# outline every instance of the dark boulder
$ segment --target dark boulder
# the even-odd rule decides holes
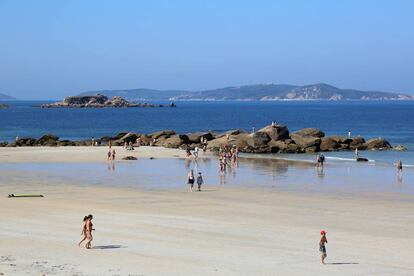
[[[245,130],[241,129],[236,129],[234,130],[230,130],[226,132],[225,133],[225,134],[232,135],[237,135],[245,133],[247,133]]]
[[[300,130],[299,130],[292,133],[291,136],[291,137],[293,136],[310,137],[316,137],[321,138],[325,136],[325,133],[319,129],[315,128],[305,128]]]
[[[164,147],[169,148],[179,148],[181,145],[190,143],[187,135],[174,135],[166,139],[163,145]]]
[[[62,140],[58,142],[58,145],[61,146],[76,146],[76,142],[74,141],[66,140]]]
[[[391,149],[392,147],[390,143],[386,140],[381,138],[376,138],[366,141],[364,145],[365,145],[366,149],[371,150],[378,150]]]
[[[207,141],[213,140],[214,138],[213,134],[210,132],[196,132],[198,133],[193,133],[187,134],[188,137],[190,142],[193,143],[200,143],[202,137],[204,140],[204,138],[208,140]]]
[[[123,160],[137,160],[137,158],[133,156],[126,156],[121,159]]]
[[[130,142],[135,143],[136,139],[137,141],[138,135],[134,133],[128,133],[119,139],[120,141],[129,143]]]
[[[19,138],[16,142],[15,140],[16,146],[34,146],[36,143],[36,139],[28,137],[26,138]]]
[[[8,142],[6,141],[2,142],[0,142],[0,147],[6,147],[8,144]]]
[[[292,135],[291,137],[294,142],[299,146],[304,149],[315,146],[316,148],[317,146],[318,150],[321,143],[321,138],[309,136],[302,136]]]
[[[354,150],[355,149],[364,150],[366,149],[365,142],[366,142],[364,138],[362,137],[357,137],[353,138],[350,144],[349,143],[350,149]]]
[[[260,132],[255,132],[247,135],[246,141],[249,146],[255,148],[261,148],[267,145],[267,144],[271,139],[267,133],[258,131]]]
[[[271,126],[267,126],[259,130],[259,132],[263,132],[267,134],[271,139],[276,141],[279,140],[284,140],[289,138],[289,131],[287,127],[283,125],[279,125],[273,126],[269,125]]]
[[[163,131],[159,131],[151,134],[149,136],[152,138],[158,139],[159,138],[162,136],[166,136],[164,137],[168,138],[176,134],[175,131],[171,130],[161,130]]]
[[[248,153],[267,153],[278,152],[276,151],[272,151],[272,148],[266,145],[261,146],[253,147],[249,145],[246,146],[240,149],[241,152]]]
[[[350,144],[352,141],[353,140],[349,138],[344,136],[335,135],[333,136],[328,137],[332,139],[335,141],[340,144]]]
[[[240,150],[247,146],[248,146],[246,141],[248,134],[246,133],[240,133],[236,135],[229,135],[229,137],[227,140],[227,136],[221,136],[212,140],[208,141],[207,149],[214,151],[218,151],[221,148],[227,146],[229,147],[234,146],[238,147]]]
[[[51,134],[46,134],[42,136],[42,137],[38,139],[36,143],[39,145],[46,146],[56,146],[59,139],[60,138],[55,135]]]
[[[110,139],[112,140],[119,140],[120,139],[127,134],[129,133],[126,132],[123,132],[119,133],[115,136]]]
[[[321,139],[320,147],[319,145],[321,151],[333,151],[339,149],[341,146],[339,142],[338,144],[338,141],[331,137],[325,137]]]

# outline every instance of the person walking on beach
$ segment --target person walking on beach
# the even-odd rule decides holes
[[[325,259],[327,257],[326,248],[325,244],[328,243],[326,236],[326,231],[324,230],[322,230],[320,231],[321,237],[319,244],[319,250],[321,254],[321,263],[324,264],[326,263],[324,261]]]
[[[110,161],[112,156],[111,150],[109,148],[107,155],[107,160]]]
[[[403,167],[402,162],[400,159],[397,163],[397,174],[400,175],[402,174]]]
[[[112,145],[112,140],[109,140],[108,143],[109,149],[111,149]]]
[[[358,158],[359,156],[358,148],[356,148],[355,151],[355,158]]]
[[[116,152],[115,149],[112,149],[112,154],[111,158],[112,156],[112,161],[115,161],[116,156]]]
[[[79,248],[82,243],[83,242],[88,238],[86,230],[86,223],[88,219],[88,216],[85,216],[83,220],[83,225],[82,229],[81,236],[83,236],[83,238],[78,244]]]
[[[203,179],[202,174],[200,171],[198,174],[197,181],[198,187],[198,191],[201,191],[201,187],[203,183]]]
[[[93,214],[92,216],[91,214],[87,216],[86,225],[86,233],[88,241],[85,246],[87,249],[91,249],[92,248],[92,244],[91,243],[93,239],[92,232],[92,231],[96,230],[93,227],[92,218],[93,220]]]
[[[95,139],[92,135],[91,141],[91,145],[94,146],[95,146]]]
[[[197,145],[194,150],[194,153],[193,153],[196,159],[198,158],[199,147],[198,149]]]
[[[190,192],[193,192],[194,180],[195,180],[194,178],[194,174],[193,170],[189,170],[191,171],[188,174],[187,181],[188,187]]]

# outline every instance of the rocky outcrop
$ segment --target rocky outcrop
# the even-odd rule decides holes
[[[64,100],[60,102],[56,102],[51,104],[44,104],[40,106],[43,108],[95,108],[114,107],[118,108],[123,107],[157,107],[153,104],[143,103],[134,103],[130,102],[119,96],[115,96],[110,99],[103,95],[98,94],[93,96],[72,96],[64,98]]]
[[[333,136],[325,137],[325,135],[320,129],[308,128],[297,131],[289,135],[288,127],[282,126],[267,126],[258,131],[253,133],[249,133],[243,130],[232,130],[220,135],[215,134],[211,132],[202,132],[190,133],[185,135],[179,134],[172,130],[163,130],[148,135],[130,132],[129,133],[123,132],[112,137],[106,136],[99,139],[95,139],[98,145],[106,145],[111,141],[113,146],[120,146],[127,142],[135,143],[138,137],[142,146],[160,146],[170,148],[193,149],[196,147],[202,147],[201,140],[202,138],[207,140],[207,149],[214,151],[235,146],[242,152],[249,153],[311,153],[323,151],[355,150],[356,148],[360,150],[386,150],[392,148],[389,142],[381,138],[371,139],[367,141],[362,137],[349,138],[341,136]],[[15,141],[11,143],[4,142],[0,143],[0,147],[33,146],[91,146],[91,140],[77,141],[61,140],[56,136],[52,134],[46,134],[38,139],[30,138],[19,138]],[[404,150],[404,146],[396,146],[394,150]]]
[[[0,109],[3,109],[8,108],[10,107],[6,104],[0,103]]]

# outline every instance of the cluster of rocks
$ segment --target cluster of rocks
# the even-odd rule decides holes
[[[146,103],[136,103],[130,102],[119,96],[115,96],[110,99],[103,95],[98,94],[93,96],[75,96],[67,97],[62,101],[49,104],[44,104],[40,106],[43,108],[94,108],[115,107],[119,108],[120,107],[163,107],[163,105],[158,105]],[[175,104],[172,103],[168,106],[175,107]]]
[[[314,128],[306,128],[290,133],[287,127],[282,125],[267,126],[254,133],[249,133],[243,130],[234,130],[219,134],[208,132],[201,132],[186,134],[178,134],[172,130],[165,130],[156,132],[151,134],[127,133],[120,133],[113,137],[107,136],[94,140],[97,145],[106,145],[111,141],[112,145],[116,146],[123,145],[130,142],[135,143],[139,137],[141,145],[146,146],[150,145],[171,148],[191,149],[205,146],[212,151],[216,151],[224,147],[237,146],[240,152],[251,153],[311,153],[323,151],[369,150],[383,150],[392,149],[391,144],[387,140],[380,138],[371,139],[366,141],[363,137],[355,137],[351,138],[340,136],[332,136],[326,137],[322,130]],[[7,146],[11,147],[20,146],[88,146],[92,145],[92,140],[75,141],[61,140],[56,136],[51,134],[47,134],[38,139],[30,138],[18,138],[15,142],[11,143],[3,142],[0,146]],[[203,145],[201,141],[207,141]],[[396,147],[395,150],[402,150]]]
[[[5,108],[7,108],[10,107],[6,104],[0,103],[0,109]]]
[[[241,152],[254,153],[311,153],[323,151],[357,150],[384,150],[392,148],[391,144],[384,139],[380,138],[371,139],[367,141],[361,137],[350,138],[341,136],[335,136],[325,137],[325,133],[319,129],[313,128],[305,128],[289,134],[288,127],[281,125],[267,126],[254,133],[249,133],[239,130],[230,132],[223,136],[217,138],[208,143],[209,150],[217,150],[227,144],[231,145],[235,145],[239,148]]]

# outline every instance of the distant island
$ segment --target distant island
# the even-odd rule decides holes
[[[6,108],[10,107],[8,105],[1,103],[0,104],[0,109]]]
[[[0,100],[14,100],[15,98],[11,96],[4,94],[0,93]]]
[[[123,108],[138,107],[163,107],[163,105],[157,105],[146,103],[136,103],[130,102],[119,96],[113,96],[110,100],[106,95],[96,94],[98,95],[84,96],[73,96],[67,97],[62,101],[49,104],[44,104],[39,107],[46,108],[100,108],[111,107],[118,108],[125,107]],[[175,107],[175,104],[172,103],[168,106]]]
[[[254,101],[269,101],[306,100],[327,100],[331,101],[352,100],[414,100],[414,95],[398,93],[374,91],[363,91],[352,89],[341,89],[324,83],[301,86],[282,84],[272,84],[263,84],[228,87],[210,90],[198,91],[172,90],[139,89],[121,90],[105,90],[86,92],[80,94],[80,96],[87,96],[99,93],[108,97],[121,96],[128,100],[175,100],[173,101],[184,100],[220,101],[227,100]]]

